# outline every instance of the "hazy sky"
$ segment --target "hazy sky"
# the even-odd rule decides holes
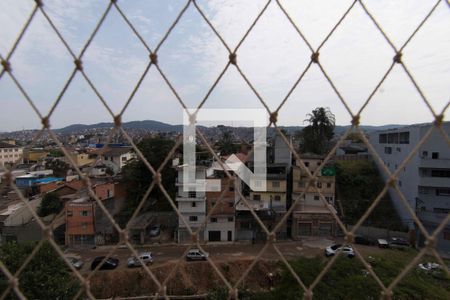
[[[320,51],[320,59],[325,69],[354,112],[359,109],[391,64],[394,53],[358,3]],[[258,23],[237,52],[237,59],[241,68],[272,110],[278,106],[310,60],[309,50],[273,0]],[[188,107],[196,107],[227,63],[229,54],[192,5],[158,52],[159,64]],[[114,112],[119,112],[148,63],[148,53],[123,20],[114,7],[82,59],[85,70]],[[13,71],[42,114],[46,114],[73,69],[73,60],[39,11],[10,61]],[[435,12],[403,51],[403,59],[434,108],[440,112],[450,101],[450,6],[442,0]],[[420,123],[432,121],[432,115],[399,65],[396,65],[363,113],[361,122],[368,125]],[[336,116],[337,125],[350,124],[350,117],[317,66],[313,65],[281,110],[279,116],[279,125],[302,125],[306,114],[318,106],[329,107]],[[110,1],[77,1],[45,0],[45,9],[77,55]],[[182,112],[178,102],[157,71],[152,67],[124,116],[124,121],[152,119],[174,124],[182,122]],[[365,3],[398,48],[403,44],[436,2],[422,0],[396,1],[366,0]],[[197,0],[199,4],[231,48],[235,47],[267,1]],[[315,49],[353,1],[304,1],[292,0],[281,2]],[[186,2],[161,0],[121,1],[119,5],[153,50]],[[83,77],[77,74],[51,119],[52,127],[57,128],[76,123],[88,124],[112,120]],[[0,81],[0,131],[6,131],[41,127],[38,119],[9,77],[5,75]],[[232,65],[210,96],[205,106],[211,108],[251,108],[262,106]],[[0,54],[5,57],[34,5],[32,0],[1,0],[0,5]]]

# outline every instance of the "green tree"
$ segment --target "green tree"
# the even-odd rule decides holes
[[[307,114],[307,118],[305,121],[309,123],[300,133],[300,150],[305,153],[326,154],[330,147],[330,141],[334,135],[335,121],[335,117],[328,108],[319,107],[313,110],[311,114]]]
[[[344,222],[348,224],[355,224],[368,208],[383,189],[384,183],[378,170],[373,162],[365,161],[341,161],[336,164],[336,175],[337,197],[341,203],[344,217]],[[403,230],[404,228],[399,217],[396,212],[388,193],[386,193],[367,220],[367,224],[369,225],[397,230]]]
[[[22,272],[19,278],[19,288],[28,299],[72,299],[76,294],[80,287],[79,283],[75,277],[71,274],[68,266],[58,255],[49,243],[46,241]],[[30,255],[37,243],[18,244],[16,243],[8,243],[0,246],[0,259],[12,273],[16,272],[24,262],[26,258]],[[2,272],[0,278],[0,288],[3,292],[8,286],[8,280]],[[14,292],[12,290],[6,299],[16,299]]]
[[[51,151],[50,149],[48,156],[51,157],[64,157],[64,154],[61,150],[57,149],[52,149]]]
[[[46,168],[49,169],[53,170],[53,174],[56,176],[60,177],[64,177],[67,175],[67,171],[72,167],[70,166],[72,165],[68,164],[60,159],[53,159],[51,160],[46,162],[45,165]]]
[[[38,214],[40,217],[44,217],[49,215],[52,214],[57,214],[62,210],[63,206],[63,204],[55,193],[47,193],[49,194],[45,194],[38,209]]]
[[[149,187],[153,179],[153,175],[142,160],[138,159],[129,163],[122,168],[123,181],[127,186],[127,200],[124,208],[119,215],[119,223],[124,226],[133,213]],[[149,163],[153,166],[155,170],[161,165],[168,154],[175,144],[174,141],[159,136],[150,138],[143,139],[137,146]],[[175,197],[175,184],[176,172],[171,166],[171,162],[168,162],[161,172],[161,179],[163,185],[171,197]],[[155,186],[149,196],[147,204],[155,203],[150,209],[159,210],[171,210],[170,205],[159,187]]]
[[[221,155],[229,155],[236,152],[237,150],[237,146],[233,143],[233,139],[231,131],[224,131],[222,134],[221,140],[217,143],[217,146],[220,151]]]

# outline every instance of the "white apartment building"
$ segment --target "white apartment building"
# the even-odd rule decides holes
[[[176,200],[180,214],[181,214],[186,222],[194,233],[205,222],[206,210],[206,199],[205,192],[197,192],[194,190],[190,191],[184,190],[183,179],[183,173],[188,165],[181,165],[176,167],[178,173],[176,182],[177,190]],[[192,240],[186,225],[181,218],[179,218],[178,233],[178,243],[190,243]],[[196,166],[196,178],[205,178],[206,168],[201,166]],[[204,241],[204,226],[198,235],[199,240]]]
[[[110,147],[108,150],[101,154],[101,158],[103,163],[107,166],[111,168],[115,174],[119,172],[124,166],[132,160],[137,158],[137,155],[133,151],[132,147]]]
[[[428,231],[432,232],[450,212],[450,148],[440,131],[435,128],[427,140],[414,155],[407,165],[401,169],[398,175],[398,185],[408,202]],[[370,141],[388,169],[393,172],[397,169],[433,125],[428,123],[408,126],[390,130],[378,131],[370,134]],[[389,192],[398,213],[403,222],[411,228],[415,228],[412,218],[401,201],[400,196],[391,188]],[[450,224],[438,235],[438,250],[450,253]],[[441,128],[450,136],[450,122],[444,122]],[[385,172],[380,169],[382,175],[387,179]],[[423,243],[423,239],[419,239],[419,246]]]
[[[17,162],[22,163],[23,159],[23,148],[21,147],[16,146],[16,145],[3,142],[0,141],[0,168],[2,168],[9,164],[13,164]]]

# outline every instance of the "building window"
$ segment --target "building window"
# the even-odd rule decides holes
[[[433,212],[436,213],[441,213],[446,214],[450,213],[450,209],[444,208],[433,208]]]
[[[82,211],[80,211],[80,215],[83,216],[88,216],[88,211],[84,210]]]
[[[230,202],[229,201],[228,206],[232,208],[234,205],[234,203],[233,202]]]
[[[314,198],[314,200],[320,200],[320,197],[317,195],[315,195]]]
[[[82,225],[82,229],[87,229],[87,225],[89,225],[85,222],[83,222]]]
[[[428,194],[428,189],[425,187],[419,187],[419,194]],[[437,194],[437,191],[436,192]]]
[[[387,141],[387,134],[380,134],[379,137],[379,143],[381,144],[385,144]]]
[[[228,222],[233,222],[234,220],[234,218],[232,217],[228,217]]]
[[[439,152],[432,152],[432,159],[439,159]]]
[[[399,152],[401,152],[401,148],[400,147],[396,147],[396,151]]]
[[[274,198],[275,201],[281,201],[281,196],[279,195],[275,195]]]
[[[309,162],[304,162],[305,166],[308,167],[309,167]]]
[[[240,224],[240,228],[243,229],[249,229],[251,228],[250,223],[251,222],[241,222]]]
[[[194,191],[189,191],[188,193],[188,197],[191,198],[196,198],[196,192]]]
[[[193,207],[196,207],[197,206],[195,201],[191,203],[192,208]]]
[[[298,183],[298,187],[300,187],[304,188],[305,186],[305,182],[303,181],[299,181]]]
[[[197,216],[189,216],[189,221],[192,222],[197,222],[198,218]]]
[[[321,182],[317,182],[317,188],[322,188],[322,183]]]
[[[408,132],[401,132],[399,135],[399,143],[402,144],[409,144],[409,137],[410,133]]]
[[[423,151],[422,154],[422,158],[427,158],[428,156],[428,151]]]
[[[320,166],[321,164],[321,162],[319,160],[317,163],[317,166]]]
[[[439,188],[437,189],[436,190],[436,196],[450,196],[450,188]]]
[[[399,183],[399,186],[402,186],[402,181],[400,179],[398,183]]]
[[[390,147],[385,147],[384,149],[384,153],[389,154],[393,153],[392,152],[392,148]]]
[[[450,230],[445,230],[443,233],[443,239],[448,240],[450,240]]]
[[[123,162],[127,161],[127,157],[121,157],[121,161]]]
[[[399,134],[397,133],[389,133],[387,139],[388,137],[388,144],[398,144],[399,142]]]
[[[210,218],[210,222],[213,223],[217,223],[217,218]]]
[[[261,199],[261,195],[259,194],[253,194],[253,200],[258,201],[262,200]]]
[[[234,191],[234,187],[232,186],[230,186],[229,189],[229,191],[232,191],[230,192]]]
[[[255,180],[254,185],[256,187],[262,187],[262,181],[260,180]]]
[[[216,204],[217,203],[213,201],[212,203],[211,201],[211,207],[214,207]]]
[[[272,187],[275,188],[279,188],[280,186],[280,182],[278,181],[272,181]]]
[[[67,211],[67,216],[73,216],[73,212],[71,211]]]
[[[331,186],[331,183],[327,183],[327,188],[331,188],[332,184]]]
[[[431,177],[450,177],[450,170],[431,170]]]

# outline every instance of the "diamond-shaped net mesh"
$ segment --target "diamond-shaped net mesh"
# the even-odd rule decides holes
[[[390,188],[395,190],[425,239],[427,244],[418,253],[388,285],[380,279],[358,249],[354,248],[356,256],[379,286],[382,297],[391,298],[395,287],[425,254],[433,254],[449,276],[448,267],[435,249],[436,239],[450,221],[450,213],[445,217],[435,231],[430,234],[418,218],[398,186],[398,175],[424,144],[433,132],[438,132],[443,141],[450,146],[450,139],[442,125],[448,102],[441,111],[436,111],[420,87],[419,83],[402,58],[403,52],[439,6],[447,6],[447,2],[440,0],[435,2],[402,45],[395,45],[377,18],[366,5],[365,1],[352,1],[317,48],[313,46],[282,1],[267,1],[238,42],[233,48],[215,27],[198,1],[188,0],[182,7],[167,30],[152,49],[121,7],[120,1],[111,0],[102,12],[94,29],[79,50],[75,51],[59,29],[58,23],[48,13],[48,8],[43,0],[36,0],[33,9],[7,53],[1,54],[1,68],[0,81],[9,77],[27,102],[22,105],[29,105],[41,121],[42,128],[35,136],[30,146],[34,146],[44,136],[51,138],[59,147],[87,188],[89,195],[119,234],[120,242],[111,247],[104,260],[113,255],[124,244],[132,255],[138,256],[138,251],[130,241],[128,230],[152,191],[158,189],[164,196],[192,238],[192,244],[187,247],[170,272],[163,279],[143,262],[143,269],[155,286],[156,293],[148,297],[169,299],[171,293],[166,289],[191,246],[204,250],[204,245],[199,237],[206,223],[225,196],[225,190],[219,197],[214,207],[210,209],[202,225],[194,230],[180,212],[176,203],[162,182],[162,171],[183,141],[180,136],[164,160],[155,165],[150,163],[136,145],[129,133],[122,126],[122,118],[150,70],[156,71],[188,115],[187,107],[176,87],[160,64],[160,52],[165,50],[163,46],[186,13],[197,11],[228,54],[227,63],[209,88],[197,108],[202,108],[213,91],[226,73],[234,69],[268,112],[268,127],[273,126],[289,148],[308,180],[307,186],[311,187],[319,196],[324,205],[330,212],[348,243],[353,243],[353,236],[379,203]],[[129,143],[153,176],[150,186],[125,227],[121,227],[94,191],[94,187],[86,172],[82,172],[56,133],[50,127],[52,116],[75,78],[84,80],[106,110],[115,126],[109,133],[105,145],[109,144],[115,134],[121,134]],[[433,116],[434,122],[404,161],[392,173],[386,166],[360,127],[360,117],[388,76],[395,68],[404,72],[422,101]],[[280,111],[296,89],[302,89],[299,85],[315,64],[350,116],[351,126],[340,138],[334,147],[325,157],[321,164],[312,174],[302,160],[302,153],[298,152],[277,124]],[[270,5],[283,15],[299,36],[299,43],[304,43],[310,51],[309,61],[285,96],[275,110],[271,110],[264,98],[241,67],[239,51]],[[392,62],[367,97],[360,108],[351,106],[334,82],[326,67],[321,62],[321,49],[332,37],[349,14],[357,8],[363,10],[366,21],[374,26],[392,50]],[[358,132],[374,158],[384,169],[387,179],[382,190],[352,229],[348,230],[320,190],[314,183],[318,180],[322,168],[332,159],[335,152],[352,131]],[[119,15],[148,53],[148,62],[119,113],[115,115],[83,64],[83,60],[109,15],[114,12]],[[67,55],[73,62],[73,68],[47,114],[39,110],[35,101],[15,74],[12,60],[27,32],[32,28],[34,19],[39,17],[45,20],[57,36]],[[239,289],[257,263],[271,247],[303,291],[305,298],[312,298],[314,289],[333,267],[338,255],[329,260],[316,278],[308,285],[303,282],[302,275],[295,272],[276,240],[276,234],[287,221],[306,191],[306,188],[275,226],[269,229],[243,194],[237,189],[238,196],[267,237],[264,245],[236,282],[230,282],[212,257],[207,257],[208,264],[227,290],[229,298],[237,298]],[[83,275],[68,261],[53,235],[54,223],[47,224],[37,215],[36,211],[14,182],[13,167],[3,176],[32,215],[43,232],[45,239],[39,242],[14,274],[0,260],[0,268],[9,283],[1,298],[8,297],[12,291],[18,298],[24,298],[24,288],[19,283],[20,275],[47,241],[64,260],[74,276],[79,280],[81,288],[75,297],[95,298],[91,290],[90,282],[101,265],[87,275]],[[197,136],[219,163],[228,178],[233,180],[235,175],[228,171],[201,130],[197,128]],[[100,151],[107,151],[106,146]]]

